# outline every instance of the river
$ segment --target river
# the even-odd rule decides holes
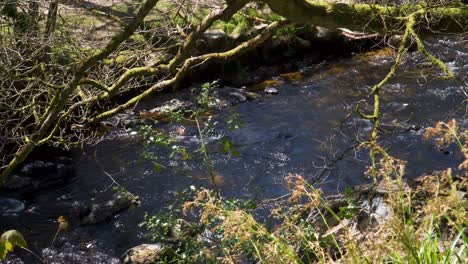
[[[368,163],[368,150],[352,147],[365,140],[371,128],[371,124],[355,115],[345,118],[359,100],[364,99],[371,103],[368,96],[371,86],[383,78],[393,63],[394,54],[388,48],[355,55],[349,58],[335,59],[312,65],[303,65],[297,73],[274,77],[282,82],[276,86],[278,95],[262,94],[258,100],[248,101],[214,112],[214,119],[220,122],[215,127],[216,133],[230,139],[240,155],[232,157],[219,151],[220,136],[211,138],[209,148],[216,172],[220,179],[218,186],[226,197],[252,198],[258,201],[287,194],[282,178],[289,173],[298,173],[314,181],[317,187],[330,194],[343,190],[347,185],[353,186],[370,181],[362,175]],[[57,228],[56,218],[62,214],[70,221],[69,231],[59,235],[61,240],[77,246],[63,254],[69,254],[68,263],[83,263],[82,255],[102,253],[97,263],[114,263],[125,250],[148,240],[143,229],[138,226],[145,214],[161,211],[173,197],[173,193],[192,186],[215,187],[205,178],[207,174],[200,163],[190,159],[186,161],[168,159],[167,152],[160,150],[160,162],[168,167],[156,172],[150,162],[137,162],[143,149],[137,140],[113,138],[105,140],[96,145],[88,145],[71,153],[72,169],[68,183],[38,193],[19,204],[4,197],[0,198],[2,209],[0,220],[1,230],[18,229],[24,234],[31,248],[37,252],[50,245]],[[466,112],[468,60],[468,36],[452,36],[426,39],[427,46],[456,73],[458,80],[443,80],[436,77],[440,72],[430,68],[423,56],[416,53],[410,53],[398,73],[383,89],[382,118],[383,126],[381,136],[382,143],[393,156],[409,161],[407,175],[409,179],[428,172],[456,166],[463,158],[452,148],[441,150],[423,138],[424,129],[438,121],[456,117],[462,127],[468,127]],[[75,201],[84,201],[104,199],[112,195],[112,180],[104,172],[108,173],[121,185],[140,198],[141,205],[114,216],[112,220],[96,225],[78,226],[71,212],[71,204]],[[194,125],[188,125],[177,143],[191,151],[200,144]],[[141,103],[136,110],[149,109],[174,95],[165,94]],[[243,124],[241,128],[230,132],[224,122],[235,111]],[[167,131],[174,131],[178,126],[170,123],[158,126]],[[25,262],[34,262],[34,258],[25,257]]]

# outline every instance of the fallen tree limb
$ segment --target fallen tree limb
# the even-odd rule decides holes
[[[375,4],[358,4],[330,3],[325,1],[307,0],[263,0],[273,11],[289,20],[300,23],[306,23],[324,27],[330,29],[335,29],[345,27],[353,31],[386,33],[398,30],[405,25],[405,17],[418,10],[424,10],[426,15],[418,19],[417,24],[423,27],[428,31],[437,31],[447,33],[452,33],[465,32],[468,28],[468,8],[463,3],[453,3],[445,5],[433,6],[419,4],[415,5],[388,6]]]
[[[183,65],[178,71],[176,75],[171,79],[160,82],[154,85],[137,96],[132,98],[126,102],[89,120],[88,124],[95,124],[125,110],[130,108],[138,102],[153,93],[164,89],[181,81],[192,68],[208,61],[217,62],[226,62],[235,59],[249,50],[256,48],[270,38],[275,31],[282,26],[283,26],[290,22],[284,21],[278,21],[270,24],[262,33],[232,49],[225,52],[215,53],[211,53],[187,59]]]

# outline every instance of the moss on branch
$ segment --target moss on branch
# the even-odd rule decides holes
[[[295,0],[286,1],[282,0],[264,0],[270,7],[273,11],[294,22],[308,23],[332,29],[345,27],[351,30],[369,32],[378,32],[383,33],[389,31],[398,29],[406,23],[405,17],[414,12],[422,9],[427,15],[417,23],[424,21],[426,29],[444,32],[462,32],[466,31],[468,23],[468,9],[462,4],[455,3],[450,5],[433,7],[418,5],[387,6],[383,5],[359,4],[329,3],[325,1]]]
[[[129,38],[141,24],[145,18],[153,8],[160,0],[147,0],[140,8],[137,14],[131,22],[119,33],[112,38],[103,49],[97,51],[82,61],[79,65],[71,81],[62,90],[58,91],[51,101],[48,108],[40,119],[40,124],[37,130],[31,137],[24,140],[25,144],[18,148],[12,159],[1,172],[0,177],[0,186],[4,184],[8,176],[31,152],[38,144],[43,144],[52,135],[50,129],[54,132],[58,124],[59,115],[67,103],[71,94],[76,90],[89,69],[108,56],[118,48],[120,44]]]
[[[95,124],[125,110],[130,108],[138,102],[153,93],[164,89],[181,81],[192,68],[208,61],[221,62],[226,62],[234,59],[245,53],[247,51],[256,48],[270,38],[277,29],[289,23],[288,21],[278,21],[270,24],[262,33],[230,50],[223,52],[215,53],[211,53],[190,58],[185,61],[182,67],[180,67],[176,75],[171,79],[160,82],[154,85],[140,94],[132,98],[125,103],[118,106],[110,110],[100,114],[87,122],[90,124]]]

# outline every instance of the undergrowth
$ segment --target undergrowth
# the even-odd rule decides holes
[[[395,158],[382,150],[378,163],[370,167],[366,175],[375,179],[374,184],[363,189],[347,188],[344,195],[328,197],[306,181],[304,176],[291,173],[284,178],[285,184],[291,191],[287,200],[275,200],[266,206],[250,201],[225,199],[218,191],[193,186],[176,197],[176,203],[167,208],[169,213],[147,216],[141,226],[147,228],[149,237],[154,241],[163,243],[166,250],[160,256],[159,263],[448,263],[466,263],[468,241],[466,234],[468,219],[466,202],[468,153],[467,146],[468,132],[457,126],[455,119],[445,123],[440,121],[435,127],[426,129],[425,138],[435,141],[440,148],[451,143],[457,145],[465,160],[455,169],[451,168],[420,177],[413,182],[404,182],[406,162]],[[201,144],[199,152],[205,155],[203,161],[208,171],[214,171],[199,122],[202,111],[191,117],[197,122]],[[209,107],[210,87],[206,86],[201,92],[197,102],[201,110]],[[266,222],[263,215],[266,207],[269,214]],[[238,124],[238,117],[234,115],[232,124]]]

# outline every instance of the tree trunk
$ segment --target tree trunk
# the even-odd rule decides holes
[[[31,23],[29,31],[29,34],[31,34],[31,36],[35,38],[38,37],[39,29],[39,5],[38,1],[35,0],[30,2],[28,8],[29,8],[28,13],[28,14],[31,19]]]
[[[48,14],[46,24],[45,34],[44,36],[46,40],[47,41],[51,35],[55,30],[58,10],[59,1],[57,0],[53,0],[49,5]]]
[[[87,71],[97,63],[108,56],[118,48],[120,44],[129,38],[141,24],[145,18],[153,8],[157,4],[159,0],[147,0],[141,7],[134,19],[127,25],[123,31],[115,35],[105,47],[89,56],[80,63],[78,68],[75,72],[73,79],[69,82],[65,88],[57,92],[50,103],[46,113],[41,117],[40,124],[35,133],[30,138],[26,138],[23,146],[19,147],[13,158],[0,174],[0,186],[2,186],[6,180],[8,175],[27,157],[36,146],[45,143],[56,131],[56,125],[58,121],[58,116],[68,101],[70,96],[76,89],[81,81],[85,76]],[[50,131],[52,127],[52,132]]]
[[[324,27],[329,29],[346,28],[356,31],[385,33],[404,28],[408,15],[419,10],[423,10],[425,14],[418,21],[421,27],[427,30],[448,33],[463,32],[467,30],[468,26],[468,8],[461,3],[447,4],[447,6],[427,7],[420,5],[414,5],[390,6],[362,4],[327,3],[326,1],[306,0],[262,0],[276,13],[292,21],[302,23],[306,23]]]

